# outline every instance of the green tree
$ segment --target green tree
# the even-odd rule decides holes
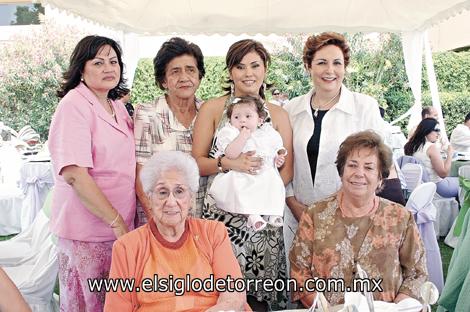
[[[25,35],[14,37],[12,41],[3,47],[0,56],[0,105],[0,119],[7,125],[17,130],[29,124],[40,134],[42,139],[46,140],[52,115],[58,102],[56,92],[62,79],[62,73],[67,69],[70,55],[74,47],[83,35],[80,30],[72,27],[57,26],[53,24],[45,24],[44,26]]]
[[[16,17],[16,21],[12,21],[10,25],[23,25],[40,24],[40,17],[39,19],[40,14],[44,15],[45,11],[43,6],[38,3],[36,3],[31,6],[17,6],[16,11],[14,14]]]

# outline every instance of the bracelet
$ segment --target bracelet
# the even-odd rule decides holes
[[[222,166],[222,163],[221,162],[223,157],[225,157],[225,155],[223,154],[217,158],[217,165],[219,173],[225,173],[229,172],[229,169],[224,170]]]
[[[118,212],[115,218],[109,225],[109,227],[111,227],[112,228],[114,224],[115,224],[118,219],[120,215]]]

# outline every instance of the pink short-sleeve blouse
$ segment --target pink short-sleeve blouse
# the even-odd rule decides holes
[[[66,183],[61,174],[63,168],[70,165],[75,165],[81,167],[87,167],[90,175],[115,209],[119,211],[130,230],[133,229],[133,222],[135,214],[135,146],[131,120],[124,106],[118,102],[112,102],[116,115],[117,122],[105,110],[96,97],[82,82],[74,89],[68,92],[64,98],[60,101],[52,120],[49,133],[49,148],[51,155],[55,179],[50,226],[52,232],[62,238],[91,242],[101,242],[115,240],[115,235],[109,226],[90,212],[83,204],[71,186]]]

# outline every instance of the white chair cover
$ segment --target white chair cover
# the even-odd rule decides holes
[[[422,183],[423,169],[419,164],[407,163],[401,169],[406,181],[407,187],[407,189],[411,192],[419,185]]]
[[[21,229],[24,230],[33,222],[38,212],[41,208],[48,193],[54,183],[51,164],[50,162],[29,162],[24,164],[21,170],[21,174],[20,185],[25,197],[23,201],[21,212]]]
[[[438,236],[446,236],[449,232],[452,226],[454,221],[457,217],[459,212],[459,205],[456,199],[452,198],[442,198],[436,193],[434,198],[433,203],[437,210],[436,222],[434,223],[435,230]]]
[[[53,297],[53,292],[58,273],[58,258],[56,248],[51,237],[48,237],[38,252],[20,265],[16,266],[2,267],[15,284],[28,304],[31,306],[32,311],[52,311],[54,302]]]
[[[24,196],[22,192],[19,188],[14,185],[10,184],[0,184],[0,234],[1,236],[19,233],[21,230],[21,209]]]
[[[49,218],[52,195],[52,190],[46,199],[42,210],[38,214],[34,222],[29,228],[8,241],[0,242],[0,264],[18,288],[33,311],[57,311],[57,305],[53,297],[53,292],[57,277],[58,271],[58,261],[54,238],[49,229]]]
[[[0,242],[0,250],[2,251],[0,255],[0,266],[12,266],[21,264],[39,251],[44,241],[50,236],[49,227],[49,219],[42,210],[38,213],[37,217],[31,226],[24,231],[9,240],[3,241]]]
[[[441,293],[444,284],[442,266],[440,250],[437,241],[433,223],[436,219],[436,209],[432,202],[436,189],[435,183],[430,182],[419,185],[412,193],[406,205],[406,206],[413,215],[416,221],[426,252],[427,267],[430,281],[434,283]]]

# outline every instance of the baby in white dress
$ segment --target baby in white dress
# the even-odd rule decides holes
[[[227,117],[230,121],[218,132],[216,142],[218,153],[217,157],[223,154],[230,159],[235,159],[242,153],[250,151],[256,151],[256,155],[263,158],[263,165],[259,171],[248,173],[236,171],[230,171],[226,173],[219,173],[215,178],[209,191],[215,200],[218,208],[231,213],[245,214],[248,218],[247,224],[256,231],[262,230],[268,224],[278,227],[283,225],[283,216],[285,197],[285,187],[277,169],[283,165],[287,151],[284,147],[280,134],[268,123],[263,123],[267,113],[261,100],[250,96],[234,98],[227,110]]]

